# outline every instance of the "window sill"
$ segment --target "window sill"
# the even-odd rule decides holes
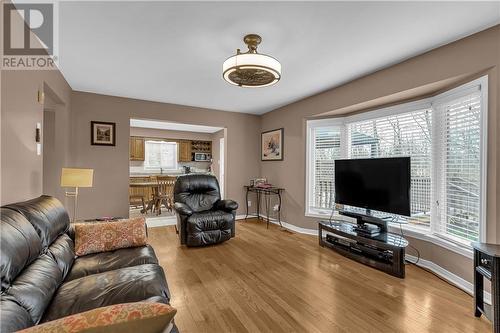
[[[408,225],[402,225],[401,227],[405,236],[428,242],[471,259],[473,258],[472,246],[465,244],[458,244],[456,243],[430,233],[430,229]],[[312,212],[306,212],[304,216],[315,218],[326,219],[330,219],[330,214],[323,214]],[[341,215],[336,212],[332,215],[334,219],[341,220],[348,222],[355,222],[355,219],[350,218]],[[400,225],[396,223],[389,224],[389,231],[393,233],[401,234]]]
[[[473,254],[472,247],[466,244],[459,244],[445,239],[436,235],[430,233],[430,231],[426,229],[404,225],[402,227],[404,236],[406,236],[431,243],[453,252],[461,255],[471,259],[473,258]],[[398,224],[389,224],[389,231],[393,233],[400,233],[400,228]]]

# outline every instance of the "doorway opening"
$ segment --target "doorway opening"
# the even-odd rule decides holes
[[[55,197],[61,201],[70,211],[64,189],[60,186],[61,168],[66,166],[70,160],[70,144],[68,139],[70,130],[69,115],[68,110],[66,105],[48,85],[44,82],[43,91],[43,110],[42,123],[36,126],[41,129],[41,136],[40,141],[37,145],[37,154],[42,156],[42,194],[49,195]]]
[[[130,120],[129,169],[129,217],[145,217],[149,227],[175,224],[175,214],[173,208],[173,188],[177,177],[190,173],[201,173],[212,174],[218,179],[222,195],[225,185],[225,144],[226,128],[220,127],[171,122],[162,120],[137,119],[133,118]]]

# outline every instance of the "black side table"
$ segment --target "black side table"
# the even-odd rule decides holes
[[[483,314],[491,321],[493,321],[493,328],[495,333],[500,333],[500,245],[483,243],[476,243],[478,242],[472,244],[474,251],[474,298],[475,316],[479,317]],[[484,288],[483,277],[491,281],[491,298],[492,304],[491,308],[484,303]]]
[[[257,199],[257,217],[260,221],[260,201],[261,195],[264,195],[265,200],[267,221],[266,228],[268,228],[270,220],[270,196],[275,194],[278,198],[278,208],[277,206],[278,222],[282,228],[281,217],[281,207],[282,201],[281,194],[284,189],[276,187],[263,188],[254,186],[243,186],[246,190],[246,214],[245,218],[246,220],[249,214],[248,197],[250,192],[256,193]]]

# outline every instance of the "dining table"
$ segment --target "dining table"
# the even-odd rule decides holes
[[[154,182],[153,181],[149,182],[137,182],[129,183],[130,188],[131,187],[140,188],[151,188],[154,192],[159,186],[158,182]],[[141,209],[141,213],[146,213],[149,209],[153,209],[155,203],[153,198],[149,198],[149,200],[145,208]]]

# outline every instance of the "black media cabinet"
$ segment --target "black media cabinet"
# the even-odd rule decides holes
[[[479,317],[483,314],[491,321],[493,322],[493,332],[500,333],[500,245],[476,242],[472,244],[474,251],[474,302],[475,316]],[[484,297],[484,280],[485,278],[491,282],[491,305],[485,304]]]
[[[405,249],[409,242],[402,236],[384,231],[375,236],[368,237],[360,234],[353,229],[355,225],[351,223],[340,221],[320,221],[318,230],[319,234],[319,245],[323,247],[328,247],[334,250],[340,254],[354,260],[385,272],[391,275],[401,278],[405,278],[405,266],[404,262],[405,256]]]

